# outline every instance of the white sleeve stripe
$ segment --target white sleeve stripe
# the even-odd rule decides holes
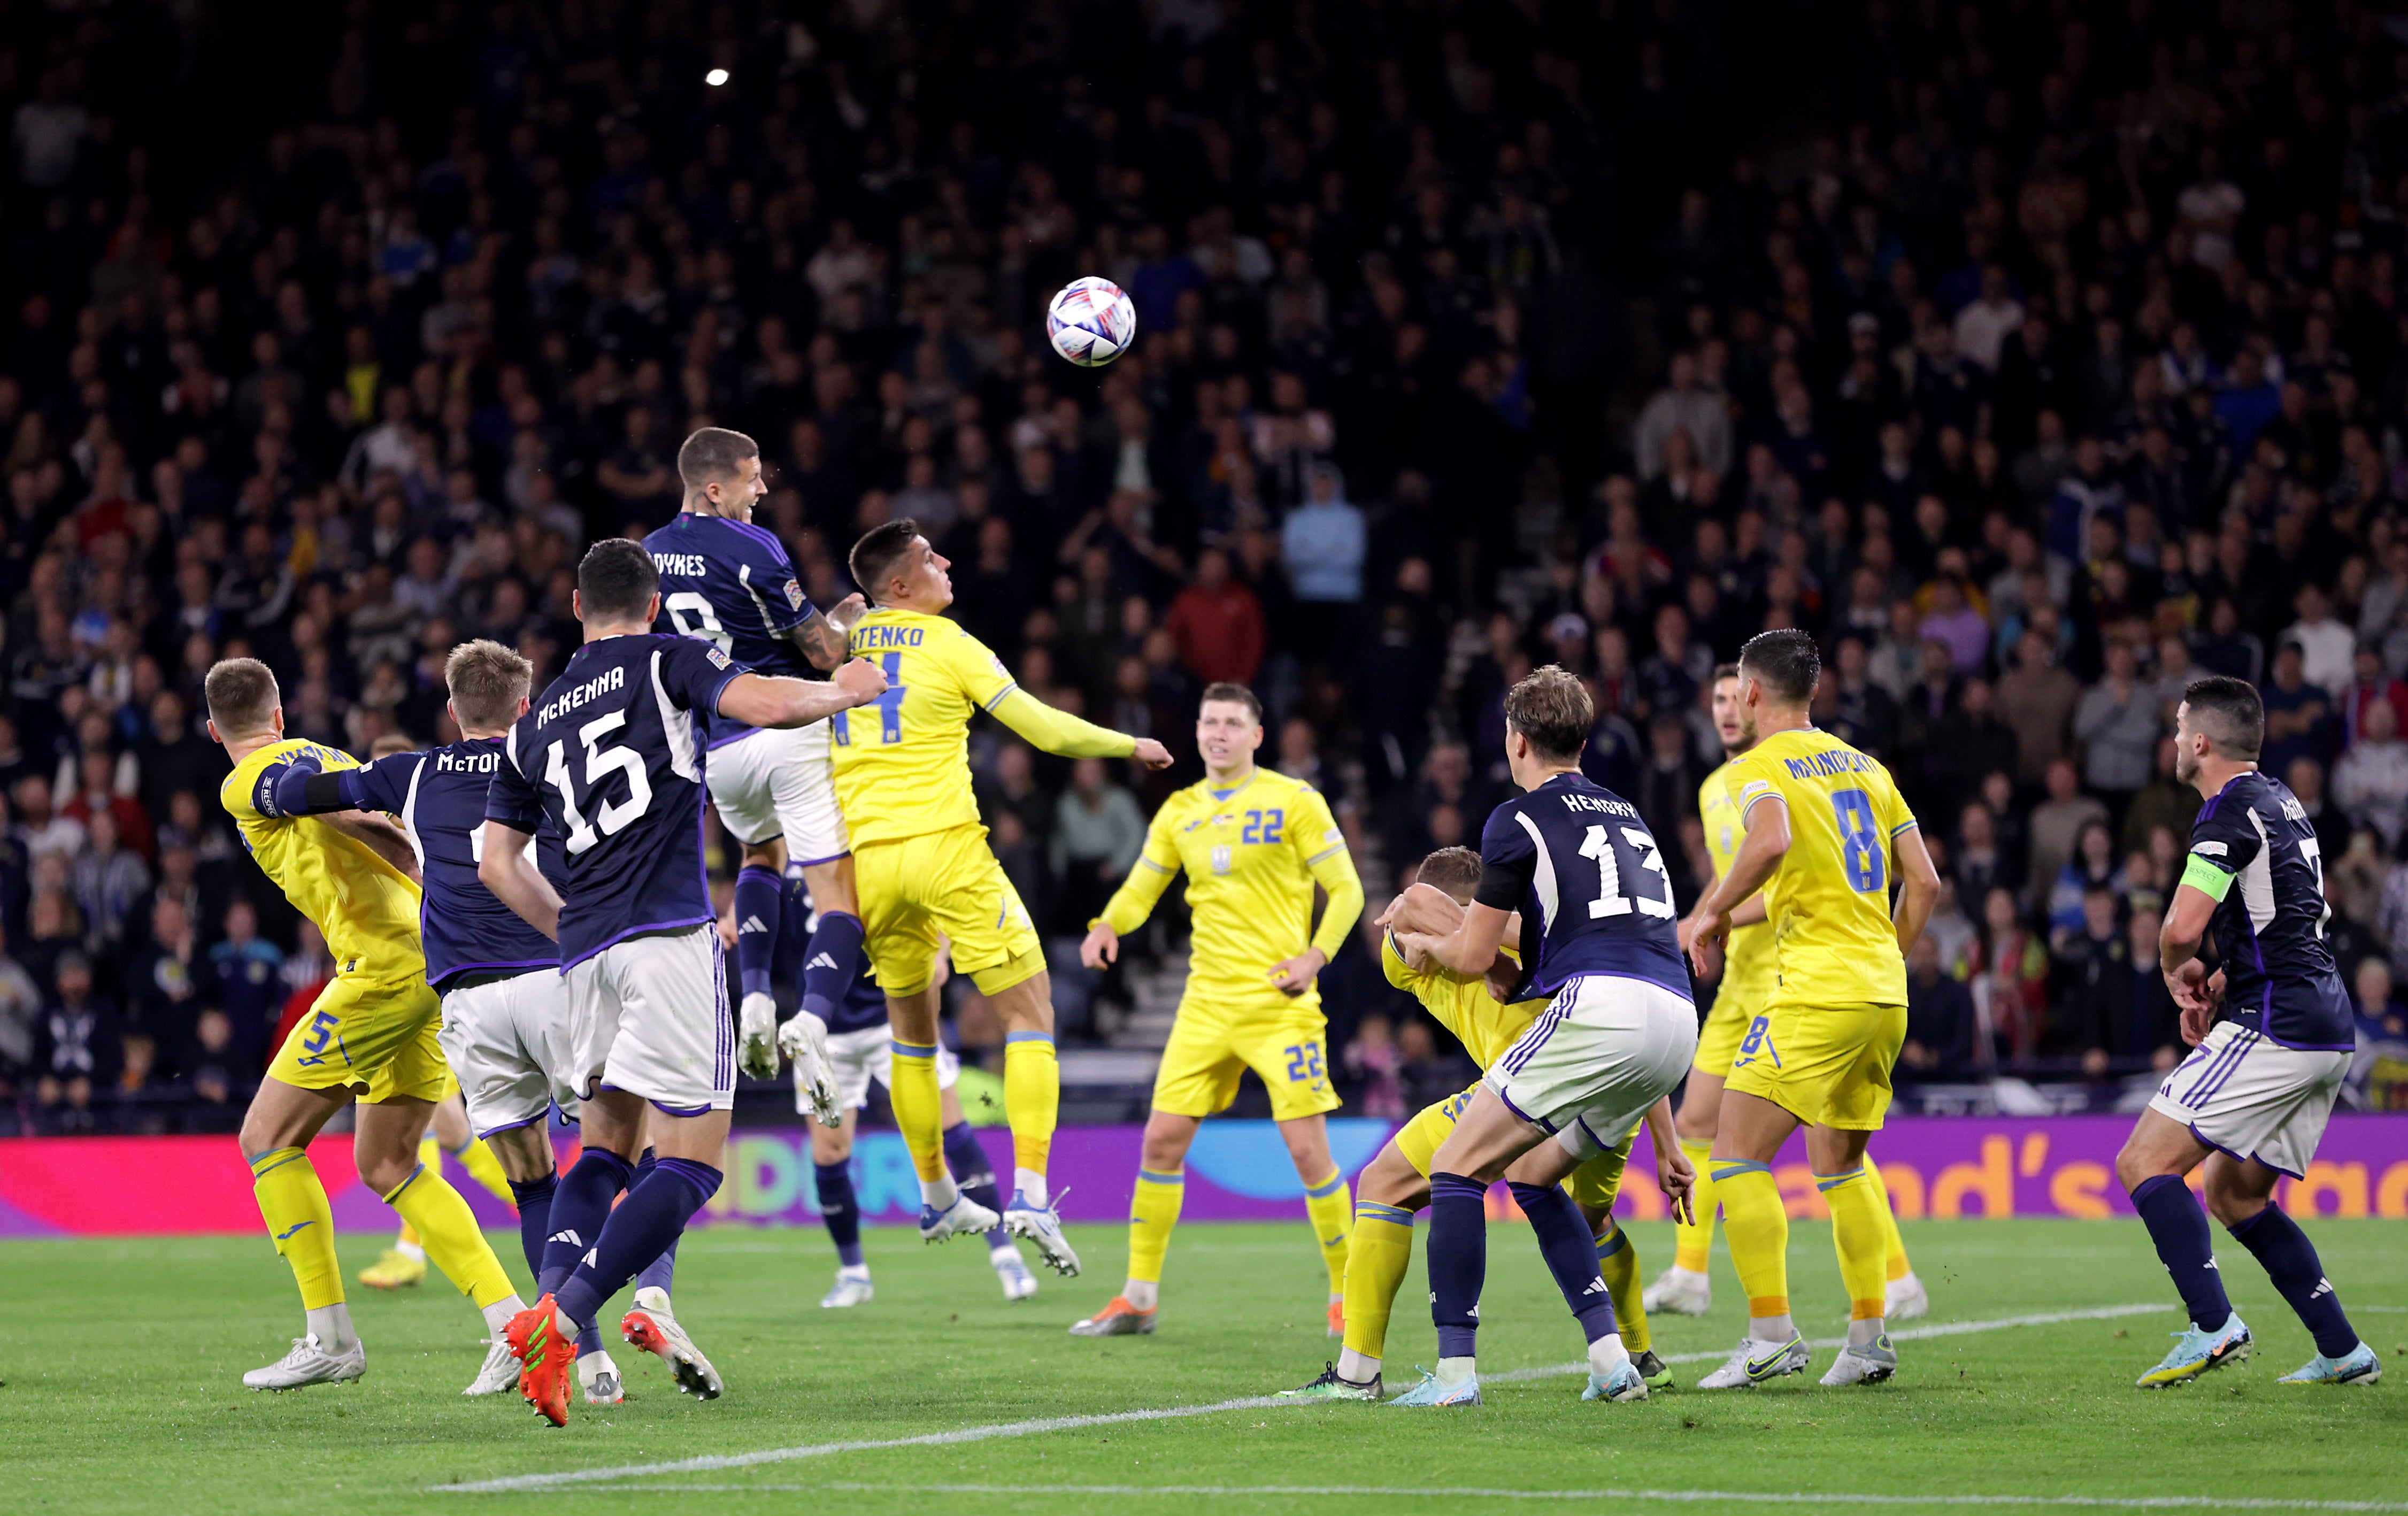
[[[1019,688],[1015,682],[1008,683],[984,704],[982,708],[991,713],[998,707],[1001,702]]]

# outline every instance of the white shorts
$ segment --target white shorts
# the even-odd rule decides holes
[[[671,934],[641,937],[617,943],[570,967],[564,977],[568,995],[571,1059],[568,1071],[578,1094],[589,1099],[597,1088],[635,1093],[673,1116],[732,1108],[735,1078],[735,1029],[728,1008],[722,951],[716,925],[706,924]]]
[[[460,1086],[471,1128],[480,1137],[543,1121],[555,1102],[572,1121],[579,1111],[578,1095],[570,1076],[568,996],[564,980],[556,969],[546,968],[448,991],[441,996],[442,1019],[437,1039]]]
[[[830,1035],[826,1039],[838,1093],[840,1108],[856,1109],[866,1106],[868,1083],[873,1079],[891,1090],[891,1030],[882,1025]],[[956,1083],[959,1067],[958,1056],[939,1044],[935,1060],[939,1090],[952,1089]],[[812,1108],[798,1091],[796,1101],[797,1113],[808,1114]]]
[[[2230,1021],[2218,1023],[2164,1082],[2147,1108],[2188,1127],[2201,1142],[2238,1159],[2249,1159],[2295,1178],[2302,1176],[2323,1135],[2353,1055],[2345,1051],[2288,1049]]]
[[[1653,1106],[1679,1084],[1694,1059],[1698,1036],[1698,1016],[1690,999],[1660,985],[1630,978],[1590,975],[1567,983],[1541,1015],[1487,1072],[1484,1080],[1516,1114],[1552,1136],[1572,1156],[1583,1160],[1614,1149]]]
[[[824,721],[792,729],[765,728],[709,752],[706,768],[708,786],[724,825],[741,842],[753,846],[783,835],[790,862],[810,865],[844,857],[850,850],[846,826],[835,793],[829,724]]]

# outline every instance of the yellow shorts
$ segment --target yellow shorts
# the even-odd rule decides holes
[[[1891,1072],[1906,1035],[1907,1007],[1857,1003],[1833,1007],[1778,1005],[1755,1017],[1732,1064],[1725,1089],[1756,1095],[1779,1105],[1804,1123],[1861,1131],[1880,1131],[1891,1096]]]
[[[1426,1180],[1432,1169],[1436,1152],[1461,1118],[1481,1085],[1476,1082],[1456,1094],[1424,1107],[1389,1139],[1418,1174]],[[1568,1182],[1569,1193],[1578,1204],[1610,1211],[1618,1194],[1627,1162],[1636,1137],[1635,1129],[1612,1150],[1590,1158],[1577,1168]]]
[[[1280,1007],[1230,1014],[1182,1001],[1156,1075],[1152,1108],[1172,1114],[1204,1117],[1226,1108],[1232,1103],[1243,1070],[1253,1068],[1268,1090],[1273,1120],[1285,1121],[1335,1110],[1342,1104],[1330,1086],[1325,1053],[1326,1020],[1316,1004]]]
[[[892,996],[914,994],[933,980],[940,934],[950,941],[951,964],[990,995],[1021,982],[1045,968],[1039,937],[1016,889],[985,843],[986,829],[971,824],[896,841],[856,847],[853,856],[855,885],[866,946],[881,987]]]
[[[308,1017],[299,1023],[270,1063],[268,1077],[306,1089],[364,1089],[361,1098],[371,1104],[400,1095],[437,1103],[444,1096],[451,1073],[439,1048],[440,1001],[423,977],[403,981],[338,975],[324,986]]]
[[[1701,1027],[1692,1066],[1696,1072],[1718,1078],[1727,1078],[1755,1017],[1744,1000],[1727,992],[1718,994]]]

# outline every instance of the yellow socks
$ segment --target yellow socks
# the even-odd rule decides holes
[[[1794,1336],[1794,1324],[1790,1324],[1785,1257],[1788,1225],[1783,1201],[1767,1163],[1716,1158],[1713,1164],[1713,1175],[1733,1264],[1749,1299],[1750,1335],[1760,1340],[1771,1340],[1774,1331]]]
[[[1643,1294],[1640,1262],[1634,1246],[1609,1213],[1595,1241],[1599,1271],[1609,1290],[1624,1345],[1636,1356],[1652,1349],[1652,1334],[1641,1299]]]
[[[924,1194],[931,1195],[931,1187],[950,1204],[953,1189],[942,1152],[940,1095],[935,1065],[936,1046],[910,1043],[896,1037],[891,1043],[889,1095],[895,1120],[904,1138]]]
[[[515,1289],[481,1233],[465,1199],[437,1171],[421,1166],[384,1198],[420,1236],[429,1257],[448,1279],[482,1310],[515,1296]]]
[[[1852,1322],[1877,1320],[1884,1315],[1888,1232],[1885,1224],[1886,1207],[1881,1204],[1868,1169],[1859,1167],[1833,1177],[1816,1176],[1816,1183],[1830,1209],[1841,1276],[1850,1297]]]
[[[1879,1206],[1886,1235],[1885,1280],[1895,1281],[1912,1274],[1912,1266],[1888,1196],[1885,1184],[1873,1159],[1868,1153],[1863,1162],[1863,1168],[1869,1179],[1871,1193]]]
[[[1339,1299],[1343,1293],[1347,1270],[1353,1211],[1352,1200],[1341,1170],[1335,1169],[1322,1180],[1307,1184],[1306,1195],[1309,1220],[1326,1263],[1330,1298]]]
[[[466,1145],[456,1151],[455,1154],[469,1176],[496,1198],[515,1204],[513,1194],[498,1158],[481,1138],[471,1137]]]
[[[1343,1351],[1354,1357],[1340,1366],[1340,1375],[1361,1382],[1378,1370],[1393,1303],[1412,1258],[1413,1212],[1379,1203],[1361,1200],[1355,1207],[1343,1283],[1344,1315]]]
[[[1183,1199],[1183,1171],[1160,1172],[1140,1168],[1132,1198],[1128,1251],[1127,1278],[1131,1284],[1158,1285],[1170,1236],[1177,1223]],[[1130,1299],[1141,1309],[1152,1309],[1154,1301]]]
[[[341,1304],[344,1296],[335,1248],[330,1201],[303,1148],[276,1149],[250,1159],[257,1204],[276,1249],[293,1268],[306,1311]]]
[[[1700,1274],[1709,1272],[1711,1247],[1715,1223],[1716,1205],[1711,1161],[1712,1139],[1683,1138],[1679,1144],[1698,1175],[1692,1196],[1695,1223],[1676,1223],[1674,1266]]]
[[[1059,1116],[1059,1068],[1054,1038],[1045,1032],[1010,1032],[1006,1037],[1004,1080],[1006,1112],[1013,1141],[1016,1191],[1039,1207],[1048,1203],[1046,1179],[1051,1145]]]

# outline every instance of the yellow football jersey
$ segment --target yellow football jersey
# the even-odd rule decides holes
[[[890,687],[877,702],[841,712],[830,719],[837,794],[854,845],[897,840],[980,822],[967,752],[969,718],[980,709],[991,710],[1017,686],[998,657],[955,622],[939,616],[882,607],[867,613],[850,634],[849,651],[882,666]]]
[[[1154,816],[1139,861],[1099,917],[1124,935],[1140,926],[1173,877],[1184,871],[1193,928],[1188,991],[1190,998],[1275,1006],[1318,1005],[1317,986],[1286,997],[1266,977],[1274,965],[1317,944],[1333,956],[1360,914],[1361,888],[1343,837],[1323,796],[1302,781],[1259,767],[1233,790],[1214,790],[1209,779],[1175,793]],[[1311,919],[1316,880],[1332,897],[1317,932]]]
[[[1787,807],[1792,845],[1765,888],[1775,943],[1776,982],[1770,1002],[1828,1007],[1856,1004],[1904,1005],[1906,975],[1890,916],[1891,838],[1918,824],[1884,765],[1833,736],[1810,728],[1776,733],[1725,766],[1726,782],[1743,824],[1754,805],[1777,793]]]
[[[1732,929],[1726,937],[1724,971],[1717,992],[1717,1004],[1727,998],[1731,1005],[1753,1011],[1764,1006],[1774,980],[1774,951],[1770,921]],[[1747,830],[1725,781],[1731,769],[1727,763],[1712,773],[1699,786],[1698,804],[1707,846],[1718,877],[1728,874]]]
[[[279,817],[264,813],[259,805],[262,785],[274,782],[267,771],[302,756],[314,758],[327,774],[362,766],[347,752],[301,739],[282,739],[256,751],[237,765],[222,784],[221,802],[236,822],[247,851],[294,906],[319,926],[340,973],[389,978],[424,975],[424,959],[420,932],[421,890],[372,849],[315,818]]]
[[[1543,998],[1504,1005],[1494,1000],[1481,977],[1461,975],[1438,967],[1416,971],[1405,962],[1391,933],[1383,937],[1382,961],[1388,983],[1411,994],[1456,1038],[1484,1071],[1492,1066],[1535,1021],[1550,1002]]]

